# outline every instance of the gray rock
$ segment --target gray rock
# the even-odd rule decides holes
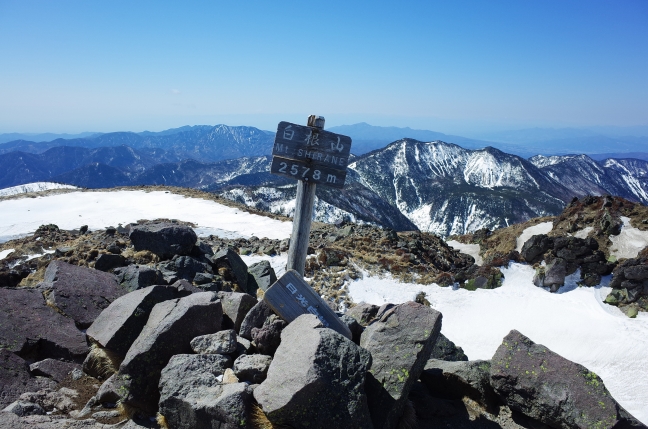
[[[371,428],[366,399],[363,389],[366,371],[371,366],[371,355],[342,335],[330,329],[324,328],[314,315],[302,315],[293,321],[282,333],[282,340],[269,369],[267,379],[254,390],[254,396],[271,422],[276,425],[285,425],[296,429],[305,428],[311,429],[326,428]]]
[[[242,381],[248,381],[254,384],[258,384],[264,381],[267,375],[268,369],[272,361],[272,357],[267,355],[255,354],[250,355],[241,355],[234,361],[233,370],[238,379]]]
[[[362,326],[367,326],[375,317],[380,307],[372,304],[361,303],[348,310],[345,314],[348,316],[352,317]]]
[[[250,354],[252,351],[252,345],[250,341],[240,336],[237,336],[237,347],[233,355],[236,358],[244,354]]]
[[[166,269],[174,271],[179,279],[184,279],[191,282],[198,273],[211,273],[212,271],[209,265],[201,262],[190,256],[177,256],[179,257],[174,257],[172,261],[166,264]]]
[[[47,304],[73,319],[80,329],[84,329],[91,325],[95,318],[116,299],[127,292],[118,285],[114,275],[100,271],[70,264],[56,260],[50,263],[45,271],[44,282],[39,285],[39,289],[46,298]]]
[[[28,391],[36,391],[42,388],[55,386],[54,382],[45,378],[30,376],[27,362],[18,356],[5,349],[0,348],[0,409],[7,407],[9,404],[19,399],[22,394]]]
[[[226,324],[223,326],[232,328],[237,332],[239,332],[242,323],[246,315],[258,302],[256,298],[246,293],[230,292],[219,292],[218,295],[221,301],[224,315],[229,319]]]
[[[159,303],[172,299],[176,297],[176,289],[169,286],[150,286],[130,293],[117,299],[99,315],[86,332],[89,337],[104,348],[108,349],[124,357],[128,350],[143,329],[154,306]]]
[[[239,332],[240,336],[249,340],[252,340],[252,328],[261,328],[266,320],[273,312],[269,305],[264,300],[260,300],[248,311],[243,320]]]
[[[94,268],[101,271],[108,271],[115,268],[124,266],[127,260],[122,256],[118,254],[100,254],[94,264]]]
[[[554,258],[552,261],[548,262],[545,269],[545,273],[543,281],[543,285],[546,287],[549,287],[552,292],[557,291],[559,287],[564,285],[566,274],[567,276],[567,264],[565,260],[561,258]]]
[[[269,317],[268,317],[261,328],[252,328],[252,338],[257,350],[262,354],[273,355],[277,349],[281,341],[281,332],[287,325],[287,323],[276,315],[273,314]]]
[[[73,389],[63,387],[57,390],[47,389],[43,389],[36,392],[28,392],[24,393],[20,396],[20,400],[35,403],[39,405],[48,412],[55,409],[66,414],[78,407],[78,403],[79,392]]]
[[[543,346],[535,343],[514,329],[504,339],[491,361],[491,384],[497,393],[511,409],[515,410],[555,428],[614,428],[646,427],[637,421],[614,400],[600,378],[586,368],[562,357]]]
[[[177,255],[189,255],[198,238],[192,228],[172,223],[163,222],[157,223],[151,223],[132,226],[129,236],[134,246],[136,251],[146,250],[150,251],[163,259],[167,259]]]
[[[34,403],[21,401],[15,401],[2,410],[4,412],[10,412],[18,416],[39,415],[45,415],[46,411],[39,405]]]
[[[360,345],[371,353],[373,361],[371,370],[367,376],[366,391],[373,424],[376,429],[387,429],[396,428],[405,406],[411,386],[420,376],[429,358],[441,328],[441,314],[427,306],[413,302],[408,302],[396,306],[389,304],[382,306],[375,319],[365,330],[362,335]]]
[[[431,394],[436,397],[450,399],[461,399],[465,397],[469,397],[478,403],[492,414],[497,414],[499,403],[499,398],[490,384],[490,361],[479,360],[473,361],[449,361],[430,359],[427,363],[420,379],[426,386]]]
[[[247,293],[256,294],[256,290],[252,291],[248,290],[248,267],[234,250],[227,248],[220,251],[213,255],[212,260],[213,263],[217,268],[224,267],[230,268],[236,280],[238,285],[242,291]]]
[[[126,267],[114,269],[114,272],[122,288],[129,292],[155,285],[165,284],[167,283],[159,270],[143,265],[137,265],[133,264]]]
[[[69,376],[75,369],[80,370],[82,365],[49,358],[44,360],[34,363],[29,366],[30,372],[34,375],[47,377],[52,379],[57,382],[61,382]]]
[[[345,324],[351,333],[353,341],[357,344],[359,344],[362,332],[364,331],[363,325],[360,325],[356,319],[346,314],[345,315],[340,316],[340,320]]]
[[[441,333],[440,333],[435,344],[431,355],[431,359],[436,359],[450,361],[468,361],[468,358],[465,354],[462,348],[457,346],[451,341]]]
[[[525,242],[520,253],[521,257],[527,262],[531,264],[539,262],[543,259],[544,253],[553,248],[554,243],[553,238],[543,234],[535,235]]]
[[[72,360],[80,360],[88,351],[85,334],[78,330],[73,320],[60,314],[46,304],[41,292],[35,289],[18,289],[0,288],[0,342],[5,350],[16,353],[22,356],[29,356],[31,360],[36,361],[48,358],[60,358]]]
[[[227,384],[221,385],[217,377],[223,374],[226,367],[225,357],[221,355],[177,355],[173,357],[163,371],[160,379],[160,390],[159,413],[164,416],[169,427],[176,428],[208,429],[219,428],[225,429],[236,428],[248,428],[250,423],[249,417],[252,395],[251,388],[245,383]]]
[[[173,355],[191,352],[190,342],[192,338],[202,335],[217,332],[220,328],[222,317],[222,307],[215,294],[208,292],[200,292],[178,299],[163,302],[155,305],[142,331],[128,351],[120,367],[119,373],[129,379],[130,383],[126,397],[126,402],[139,408],[153,412],[157,406],[159,395],[157,387],[161,370],[165,367]]]
[[[186,280],[182,279],[174,282],[171,286],[177,290],[177,297],[183,297],[197,292],[201,292],[205,291],[193,285]]]
[[[237,337],[236,332],[232,329],[221,331],[216,333],[199,336],[191,340],[190,344],[193,351],[200,354],[230,354],[235,352],[237,348]]]
[[[277,278],[274,270],[266,259],[250,266],[248,272],[253,277],[248,280],[248,292],[254,294],[255,294],[257,289],[261,289],[265,292],[269,287],[277,281]]]
[[[95,395],[96,402],[104,404],[106,403],[115,404],[121,399],[124,393],[127,383],[125,383],[119,375],[114,374],[106,380],[101,386]]]

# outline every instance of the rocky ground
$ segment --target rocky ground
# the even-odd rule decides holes
[[[261,239],[224,240],[213,237],[198,239],[190,227],[171,219],[111,227],[103,231],[63,231],[54,225],[43,225],[34,235],[2,246],[17,249],[3,261],[0,294],[0,386],[1,428],[139,428],[143,427],[184,428],[517,428],[646,427],[629,415],[611,396],[598,376],[515,331],[509,332],[491,360],[470,362],[461,349],[441,335],[442,315],[421,300],[397,305],[352,305],[339,286],[346,276],[361,275],[363,270],[391,273],[410,280],[448,284],[462,282],[467,288],[496,287],[501,275],[493,266],[476,267],[473,257],[456,252],[432,234],[401,233],[358,225],[314,225],[307,276],[328,302],[345,328],[340,333],[324,327],[319,319],[308,313],[287,324],[262,298],[277,277],[267,261],[247,266],[239,255],[251,253],[277,254],[286,251],[287,242]],[[635,278],[636,265],[622,263],[625,289]],[[27,260],[27,256],[52,248],[53,252]]]
[[[648,311],[648,247],[636,252],[635,257],[617,258],[612,251],[620,245],[614,241],[628,227],[641,231],[648,231],[648,207],[617,197],[606,196],[602,197],[586,196],[572,201],[559,216],[536,218],[524,223],[493,231],[481,230],[475,233],[452,238],[464,243],[480,244],[480,254],[486,263],[495,266],[506,266],[510,261],[525,262],[535,265],[536,271],[535,284],[553,292],[563,285],[567,276],[580,270],[581,286],[595,286],[601,283],[602,277],[613,274],[610,286],[614,289],[605,301],[609,304],[619,306],[628,316],[633,317],[640,311]],[[552,223],[550,233],[534,235],[524,242],[520,252],[516,250],[522,244],[517,241],[524,230],[546,222]],[[624,227],[624,217],[628,223]]]

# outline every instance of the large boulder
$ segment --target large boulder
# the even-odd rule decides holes
[[[36,391],[46,387],[53,387],[55,383],[46,378],[36,377],[32,377],[29,372],[29,367],[26,361],[4,348],[0,348],[0,410],[3,409],[13,402],[19,399],[20,395],[29,391]]]
[[[457,346],[451,341],[441,333],[440,333],[435,344],[431,355],[431,359],[436,359],[448,361],[468,361],[468,358],[461,347]]]
[[[167,364],[173,355],[187,353],[191,353],[190,340],[198,336],[216,332],[220,329],[222,314],[221,304],[213,292],[201,292],[192,294],[183,298],[166,301],[155,305],[142,331],[128,351],[119,369],[120,376],[129,381],[128,393],[124,396],[125,402],[142,409],[152,412],[156,410],[159,395],[157,387],[161,371]]]
[[[169,276],[168,272],[172,272],[175,274],[175,278],[182,279],[192,282],[198,273],[212,273],[211,266],[207,263],[202,262],[190,256],[177,256],[167,263],[160,264],[160,268],[163,272],[167,273],[167,277],[174,277],[173,275]]]
[[[254,396],[268,418],[275,425],[285,425],[296,429],[341,428],[372,428],[363,387],[366,373],[371,363],[370,354],[339,333],[327,328],[323,328],[320,321],[313,315],[301,315],[283,330],[281,343],[268,370],[267,379],[254,390]]]
[[[200,354],[231,354],[237,351],[237,334],[233,329],[229,329],[210,334],[199,336],[191,340],[190,344],[193,351]]]
[[[193,247],[197,240],[197,236],[191,227],[186,226],[173,223],[163,222],[150,222],[148,223],[132,226],[130,232],[129,237],[134,246],[136,251],[146,250],[150,251],[163,259],[167,259],[177,255],[188,255],[192,252]]]
[[[246,264],[234,250],[230,248],[226,248],[219,251],[213,255],[211,259],[213,264],[219,269],[223,268],[231,271],[232,275],[236,281],[240,289],[240,291],[252,294],[252,295],[256,296],[256,289],[252,290],[254,288],[248,289],[248,283],[249,277],[248,268]]]
[[[250,427],[250,412],[252,401],[252,389],[245,383],[221,384],[217,377],[223,375],[227,367],[231,365],[231,361],[222,355],[213,354],[209,355],[177,355],[172,358],[162,372],[160,380],[160,391],[159,412],[165,419],[169,428],[209,429],[220,428],[225,429],[246,428]]]
[[[479,360],[473,361],[450,361],[431,359],[426,364],[421,379],[432,395],[439,398],[454,399],[471,398],[492,413],[496,414],[500,402],[499,398],[490,384],[490,361]]]
[[[432,352],[435,343],[440,332],[442,315],[429,307],[415,302],[408,302],[399,305],[385,304],[378,312],[374,321],[368,325],[361,337],[360,345],[371,353],[373,361],[367,380],[366,390],[373,424],[376,429],[389,429],[396,428],[403,412],[411,387],[419,378]]]
[[[244,354],[238,357],[234,362],[233,367],[233,371],[237,378],[242,381],[247,381],[251,383],[256,384],[263,382],[266,378],[269,367],[272,361],[272,356],[258,354],[246,355]]]
[[[126,291],[130,292],[150,286],[154,285],[165,284],[165,280],[161,272],[158,270],[145,265],[139,265],[133,264],[126,267],[118,268],[114,270],[114,272],[120,284]]]
[[[252,340],[252,332],[253,328],[261,328],[268,317],[272,314],[274,314],[272,309],[266,302],[265,300],[259,300],[247,313],[241,323],[239,334],[240,336],[249,340]]]
[[[176,297],[177,289],[170,286],[151,286],[146,288],[134,291],[115,300],[96,319],[86,332],[89,338],[102,346],[124,357],[128,350],[143,329],[154,306],[159,303],[172,299]]]
[[[18,289],[0,288],[0,348],[16,353],[33,361],[49,358],[62,358],[72,360],[82,360],[84,355],[88,353],[88,348],[85,334],[78,330],[72,318],[63,316],[47,305],[40,291],[35,289]]]
[[[239,332],[242,322],[247,314],[258,302],[256,298],[246,293],[230,292],[218,292],[218,295],[222,303],[223,312],[225,317],[225,326]]]
[[[273,313],[271,316],[267,318],[261,328],[252,328],[252,339],[258,351],[263,354],[273,355],[279,346],[281,341],[281,331],[288,325],[285,321]]]
[[[44,360],[34,363],[29,366],[29,370],[33,375],[47,377],[57,382],[61,382],[67,378],[74,370],[81,371],[81,365],[69,362],[49,358]]]
[[[44,282],[39,285],[39,289],[45,296],[48,304],[62,313],[72,318],[80,329],[85,329],[92,324],[96,317],[116,299],[127,292],[120,287],[114,275],[96,270],[70,264],[56,260],[50,263],[45,271]]]
[[[269,287],[277,281],[277,278],[274,270],[266,259],[250,266],[248,271],[251,276],[248,280],[248,292],[255,293],[257,289],[261,289],[265,292]]]
[[[602,381],[597,375],[581,365],[570,361],[553,352],[544,346],[536,344],[518,331],[512,330],[504,339],[491,361],[491,384],[497,393],[511,409],[538,420],[554,428],[645,428],[614,400]]]
[[[531,264],[542,261],[544,255],[548,250],[553,248],[554,243],[554,239],[543,234],[533,236],[523,244],[523,246],[520,255],[525,261]]]

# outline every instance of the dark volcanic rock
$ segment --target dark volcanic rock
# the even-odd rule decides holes
[[[42,376],[50,378],[57,382],[62,382],[74,369],[80,370],[82,369],[81,365],[73,363],[48,358],[42,361],[33,363],[29,367],[32,374],[38,376]]]
[[[535,343],[514,329],[504,339],[502,344],[497,350],[491,362],[491,383],[495,390],[511,409],[515,410],[555,428],[616,428],[645,427],[628,414],[612,397],[600,378],[583,366],[567,360],[543,346]]]
[[[192,228],[185,226],[172,223],[147,223],[144,224],[132,226],[129,236],[136,250],[148,250],[162,258],[167,259],[176,255],[189,255],[198,238]]]
[[[165,284],[165,282],[161,272],[153,268],[143,265],[137,265],[133,264],[126,267],[114,269],[114,272],[120,284],[126,291],[130,292],[150,286],[154,285]]]
[[[222,316],[222,307],[215,294],[210,292],[201,292],[192,294],[186,297],[163,302],[154,306],[144,328],[128,351],[119,369],[119,375],[130,378],[130,385],[125,399],[127,403],[151,412],[155,411],[159,396],[159,392],[157,386],[161,372],[174,354],[191,353],[190,340],[201,335],[217,332],[220,328]]]
[[[100,254],[94,264],[94,268],[101,271],[108,271],[115,268],[125,266],[125,258],[118,254]]]
[[[354,318],[359,324],[363,326],[367,326],[375,317],[380,307],[372,304],[361,303],[348,310],[345,314],[349,316]]]
[[[236,333],[233,329],[229,329],[210,334],[199,336],[191,340],[190,344],[193,351],[199,354],[230,354],[235,352],[237,348],[237,337]]]
[[[21,394],[30,391],[36,391],[46,387],[51,387],[55,384],[48,379],[30,377],[29,368],[27,362],[18,356],[4,348],[0,348],[0,410],[4,409],[8,405],[19,398]]]
[[[127,292],[119,286],[114,275],[96,270],[68,264],[57,260],[50,262],[45,273],[44,282],[40,284],[39,288],[45,296],[48,304],[73,319],[79,328],[84,329],[91,325],[95,318],[116,299]]]
[[[227,268],[231,270],[238,285],[242,292],[250,293],[256,297],[256,290],[248,290],[248,282],[249,278],[248,267],[236,252],[232,248],[227,248],[217,252],[217,253],[213,255],[212,260],[213,264],[218,268]]]
[[[274,270],[266,259],[250,266],[249,269],[249,273],[252,277],[248,279],[248,293],[256,293],[256,290],[260,288],[265,292],[269,287],[277,281],[277,278]]]
[[[276,315],[273,314],[267,318],[261,328],[252,328],[252,339],[254,342],[258,351],[263,354],[274,355],[275,352],[281,341],[281,331],[287,326],[286,322]]]
[[[213,428],[231,429],[238,428],[242,429],[250,427],[250,410],[252,403],[252,389],[245,383],[221,384],[216,377],[223,374],[224,370],[232,364],[227,358],[219,354],[207,355],[181,355],[174,356],[163,370],[160,379],[160,390],[159,413],[164,416],[169,428],[215,429]]]
[[[465,354],[462,348],[457,346],[451,341],[441,333],[440,333],[435,344],[431,355],[431,359],[436,359],[448,361],[468,361],[468,358]]]
[[[379,311],[375,319],[363,332],[360,345],[371,353],[373,361],[371,370],[368,374],[366,389],[372,421],[375,429],[387,429],[396,428],[404,409],[411,386],[420,376],[429,358],[441,328],[441,314],[427,306],[413,302],[408,302],[400,305],[385,304]]]
[[[219,292],[218,295],[222,303],[223,313],[228,319],[226,325],[232,324],[229,326],[225,326],[233,328],[237,332],[239,332],[242,323],[246,315],[258,302],[256,298],[246,293],[228,292]]]
[[[260,300],[255,306],[250,309],[242,321],[239,333],[240,336],[249,340],[252,340],[252,332],[253,328],[261,328],[266,320],[273,312],[269,305],[264,300]]]
[[[369,353],[342,335],[330,329],[324,328],[316,317],[310,314],[298,317],[283,331],[281,344],[274,357],[269,369],[267,379],[254,390],[254,396],[271,422],[276,425],[286,425],[295,429],[342,428],[371,428],[366,399],[363,390],[366,372],[370,365],[371,357]]]
[[[500,401],[490,384],[490,361],[477,360],[473,361],[448,361],[432,359],[427,362],[420,380],[425,384],[432,395],[439,398],[460,399],[466,396],[474,400],[495,415]]]
[[[61,358],[75,360],[81,359],[88,351],[85,334],[78,330],[73,320],[58,313],[46,304],[41,292],[35,289],[16,289],[0,288],[0,344],[2,348],[37,361],[48,358]]]
[[[154,306],[159,303],[175,298],[177,290],[170,286],[152,286],[129,293],[117,299],[105,310],[101,313],[87,331],[87,335],[102,346],[124,357],[128,350],[143,329]]]
[[[267,355],[257,354],[253,354],[251,355],[241,355],[234,361],[233,370],[237,378],[242,381],[248,381],[254,384],[262,383],[266,378],[269,367],[272,361],[272,357]]]
[[[535,235],[525,242],[520,253],[521,257],[526,261],[531,264],[541,261],[545,252],[553,248],[553,239],[544,234]]]

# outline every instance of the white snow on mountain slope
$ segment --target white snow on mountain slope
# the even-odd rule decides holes
[[[636,258],[639,252],[648,245],[648,231],[643,231],[633,227],[632,226],[628,217],[622,217],[623,226],[619,235],[609,237],[612,243],[610,247],[610,253],[618,258]]]
[[[36,182],[2,189],[0,189],[0,197],[14,195],[22,193],[36,192],[48,190],[53,189],[77,189],[77,187],[70,185],[48,182]]]
[[[12,253],[16,249],[5,249],[7,250],[0,251],[0,260],[1,260],[5,258]]]
[[[648,424],[648,322],[648,314],[642,313],[635,319],[629,319],[614,307],[602,303],[603,288],[578,287],[574,283],[562,288],[563,293],[553,294],[533,285],[534,269],[527,265],[513,264],[503,271],[505,278],[503,286],[493,290],[470,291],[432,285],[404,284],[390,278],[365,277],[348,285],[350,295],[356,303],[363,301],[374,304],[399,303],[414,299],[417,293],[424,291],[432,306],[443,314],[442,333],[462,348],[470,359],[490,359],[509,331],[515,329],[566,358],[581,364],[600,376],[615,399],[632,414],[643,422]]]
[[[521,252],[524,243],[530,239],[534,235],[544,234],[548,234],[553,228],[553,222],[544,222],[527,228],[523,231],[517,239],[516,244],[516,251]]]
[[[483,258],[479,255],[480,249],[480,244],[466,244],[455,240],[451,240],[446,242],[447,245],[465,254],[472,256],[475,260],[475,264],[479,265],[483,265]]]
[[[64,229],[76,229],[85,224],[92,230],[134,222],[143,219],[169,218],[194,223],[199,235],[214,235],[228,237],[245,237],[256,236],[260,238],[283,239],[288,238],[292,229],[292,223],[275,220],[267,217],[255,215],[211,201],[183,196],[161,191],[148,192],[142,191],[117,191],[113,192],[77,192],[33,198],[12,199],[0,202],[0,243],[33,233],[41,224],[53,223]]]

